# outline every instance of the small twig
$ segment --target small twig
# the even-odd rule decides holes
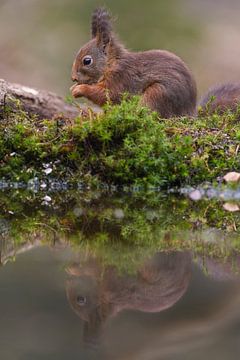
[[[236,148],[235,153],[237,156],[239,149],[240,145],[238,144]]]

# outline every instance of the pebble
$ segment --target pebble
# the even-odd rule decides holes
[[[52,200],[53,199],[49,196],[47,195],[42,199],[46,202],[51,202]]]
[[[119,208],[118,210],[118,208],[114,210],[113,213],[115,217],[115,218],[119,219],[123,219],[124,217],[124,211],[123,210]]]
[[[236,172],[230,172],[226,174],[223,178],[226,182],[239,182],[240,180],[240,173]]]
[[[197,201],[201,200],[203,195],[202,194],[200,190],[196,190],[192,191],[189,195],[190,199],[196,201]]]
[[[46,175],[50,175],[48,174],[52,173],[53,169],[51,168],[45,168],[47,169],[43,170]]]
[[[237,204],[233,203],[228,202],[230,203],[225,203],[223,206],[224,209],[230,212],[236,212],[240,210],[239,206]]]

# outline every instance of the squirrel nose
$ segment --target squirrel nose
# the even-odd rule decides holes
[[[73,82],[79,81],[78,80],[78,78],[76,73],[74,73],[74,75],[73,73],[71,77]]]
[[[76,60],[75,60],[72,66],[72,68],[71,77],[73,82],[76,81],[78,81],[78,77],[76,64]]]

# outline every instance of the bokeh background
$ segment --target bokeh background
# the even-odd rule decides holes
[[[167,49],[176,53],[186,61],[194,73],[200,94],[207,90],[208,86],[226,81],[240,80],[240,0],[120,0],[106,0],[102,1],[86,0],[0,0],[0,78],[13,82],[54,91],[65,96],[71,84],[70,75],[72,61],[79,47],[89,40],[91,11],[97,6],[103,4],[110,9],[115,18],[115,28],[122,40],[128,48],[135,50],[157,48]]]

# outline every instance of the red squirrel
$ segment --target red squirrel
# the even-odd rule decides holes
[[[93,12],[92,19],[92,39],[79,50],[72,67],[72,80],[78,82],[71,89],[73,97],[84,97],[90,100],[97,105],[102,106],[109,100],[114,104],[119,103],[123,94],[127,93],[131,95],[140,95],[142,104],[147,106],[152,110],[157,111],[162,117],[167,118],[174,116],[194,115],[196,108],[196,94],[197,94],[195,81],[190,71],[184,62],[174,54],[163,50],[154,50],[139,52],[130,52],[119,42],[113,32],[109,14],[105,9],[99,8]]]
[[[190,71],[184,62],[173,53],[162,50],[154,50],[139,52],[130,52],[120,43],[113,31],[109,13],[104,8],[98,8],[92,14],[92,39],[79,50],[72,67],[72,80],[78,83],[71,87],[72,96],[77,97],[85,97],[101,107],[109,100],[114,104],[120,103],[123,94],[140,95],[142,104],[159,113],[161,117],[165,118],[188,115],[197,116],[197,107],[196,100],[197,96],[196,83]],[[240,103],[240,84],[223,84],[210,89],[206,95],[199,102],[202,114],[222,113],[228,109],[235,111]]]

